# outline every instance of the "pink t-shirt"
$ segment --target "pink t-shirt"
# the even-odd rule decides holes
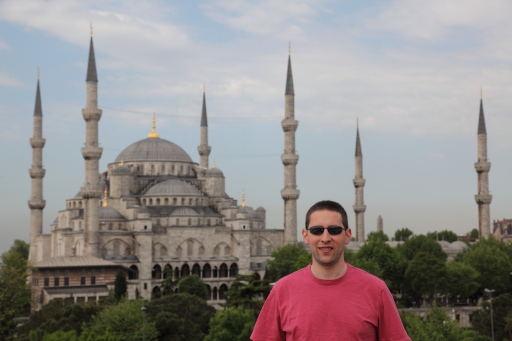
[[[362,270],[347,264],[347,272],[341,277],[334,280],[322,280],[317,278],[312,274],[310,265],[278,281],[275,285],[267,299],[258,318],[251,337],[252,341],[287,340],[303,340],[307,341],[320,340],[375,341],[410,341],[401,321],[393,298],[384,282],[378,278]]]

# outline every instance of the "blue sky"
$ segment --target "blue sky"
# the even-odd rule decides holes
[[[102,172],[126,146],[148,136],[154,111],[160,136],[181,145],[198,163],[199,126],[203,82],[206,86],[209,127],[210,161],[225,173],[227,194],[240,200],[244,189],[248,206],[267,208],[267,228],[283,227],[283,169],[280,159],[285,143],[280,123],[284,116],[284,95],[288,44],[290,40],[299,127],[296,136],[299,158],[297,181],[301,192],[298,216],[299,228],[309,205],[326,198],[338,200],[349,210],[350,224],[354,225],[354,190],[353,186],[356,119],[359,123],[364,158],[366,234],[376,229],[377,216],[383,216],[385,232],[392,236],[395,230],[406,226],[416,233],[447,229],[463,234],[478,226],[476,173],[474,169],[480,88],[483,92],[488,138],[488,154],[490,162],[491,220],[511,218],[512,122],[512,38],[512,3],[506,0],[388,1],[271,0],[267,1],[222,0],[174,2],[157,1],[0,0],[0,154],[3,166],[0,173],[0,253],[8,249],[16,237],[28,241],[30,182],[32,122],[38,67],[40,75],[46,145],[43,151],[45,208],[44,233],[68,199],[76,194],[84,181],[84,163],[80,150],[85,140],[85,125],[80,111],[85,105],[85,81],[90,25],[92,21],[99,81],[99,106],[103,109],[99,139],[104,150],[100,165]]]

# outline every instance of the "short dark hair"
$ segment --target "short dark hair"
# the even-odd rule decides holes
[[[349,228],[348,222],[348,218],[347,214],[345,210],[339,203],[329,200],[324,200],[316,203],[310,207],[306,214],[305,227],[308,228],[310,222],[311,214],[317,211],[326,210],[340,213],[342,220],[343,227]]]

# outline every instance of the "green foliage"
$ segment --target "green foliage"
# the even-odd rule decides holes
[[[354,266],[366,271],[367,272],[382,279],[383,277],[383,273],[378,263],[374,259],[358,258],[354,258],[354,260],[351,264]]]
[[[480,274],[472,267],[464,263],[453,261],[446,262],[446,293],[450,294],[455,301],[457,297],[466,298],[474,294],[478,289],[480,285],[478,281]]]
[[[271,255],[274,259],[267,261],[267,273],[270,280],[274,282],[287,275],[300,269],[297,266],[303,265],[298,261],[302,255],[302,259],[309,258],[309,263],[311,260],[311,256],[307,250],[299,244],[287,244],[277,248],[273,251]]]
[[[162,288],[161,294],[162,296],[166,296],[174,293],[174,289],[178,284],[179,280],[173,280],[173,272],[172,268],[166,266],[164,269],[164,278],[161,283],[161,290]]]
[[[203,340],[209,329],[209,320],[215,313],[215,308],[207,304],[204,300],[192,295],[179,293],[152,300],[148,303],[146,312],[150,319],[155,322],[155,327],[159,334],[159,340],[164,341],[198,341]]]
[[[100,334],[97,334],[93,332],[85,332],[78,336],[74,330],[67,332],[62,331],[58,331],[54,333],[49,334],[45,334],[42,338],[38,338],[36,333],[33,331],[31,331],[30,336],[30,341],[42,340],[43,341],[123,341],[120,338],[112,333],[110,328]]]
[[[272,287],[269,284],[268,280],[256,280],[253,275],[237,275],[227,293],[229,297],[227,304],[228,307],[241,307],[246,309],[250,309],[255,312],[255,315],[259,314],[265,298],[267,297]]]
[[[91,324],[84,328],[84,332],[89,333],[94,333],[101,336],[109,327],[113,335],[114,334],[121,340],[142,340],[144,335],[146,340],[156,340],[158,335],[157,329],[155,327],[155,323],[149,315],[140,309],[145,306],[146,302],[142,300],[125,300],[115,305],[106,307],[100,312],[92,318]]]
[[[210,334],[203,340],[208,341],[248,341],[255,323],[255,317],[252,310],[245,309],[240,307],[238,308],[231,307],[223,311],[217,311],[214,317],[211,319],[209,324],[210,328]]]
[[[100,312],[103,308],[94,302],[82,304],[76,304],[71,301],[54,299],[47,304],[40,310],[31,314],[27,323],[22,326],[18,331],[18,340],[42,340],[43,334],[51,334],[59,331],[75,331],[76,335],[80,335],[82,331],[82,327],[90,322],[93,316]]]
[[[15,240],[13,246],[6,252],[1,255],[0,272],[0,339],[9,339],[13,336],[16,327],[12,319],[16,317],[28,316],[30,311],[31,295],[30,286],[27,282],[30,269],[28,265],[28,259],[29,245],[23,241],[19,240]]]
[[[127,295],[127,282],[125,274],[122,270],[119,270],[116,275],[116,277],[114,285],[114,297],[116,301],[119,301]]]
[[[463,262],[471,266],[480,273],[478,281],[480,284],[480,293],[485,288],[495,289],[498,293],[503,292],[507,289],[510,279],[510,273],[512,270],[512,245],[507,245],[501,241],[496,240],[493,236],[486,239],[481,239],[476,243],[472,245],[463,253],[462,258]]]
[[[446,273],[446,264],[432,254],[423,252],[419,252],[409,264],[405,273],[405,280],[410,283],[410,287],[416,294],[428,296],[430,300],[433,298],[434,294],[443,292],[446,285],[445,279]]]
[[[470,234],[470,238],[473,239],[478,239],[479,237],[479,233],[478,229],[474,228],[475,229],[471,230]]]
[[[413,233],[410,229],[409,229],[405,227],[401,229],[395,231],[395,234],[393,240],[396,241],[403,241],[407,239],[414,234]]]
[[[373,231],[375,232],[370,232],[367,236],[366,240],[367,244],[369,242],[380,241],[384,241],[384,242],[389,240],[388,236],[382,231]]]
[[[493,298],[492,304],[493,310],[493,323],[495,340],[501,340],[510,339],[512,335],[512,295],[507,293]],[[471,314],[472,324],[473,328],[482,335],[491,336],[490,323],[490,302],[488,301],[482,303],[482,310],[475,311]]]
[[[427,233],[427,237],[431,238],[438,241],[446,241],[450,243],[451,243],[458,240],[457,236],[453,231],[444,230],[439,232],[435,231],[433,232]]]
[[[428,253],[436,257],[441,261],[445,262],[447,258],[446,253],[442,249],[441,245],[435,240],[424,235],[418,235],[405,240],[403,244],[397,246],[398,251],[401,253],[410,261],[415,257],[417,253],[422,252]]]
[[[183,277],[179,280],[179,293],[185,293],[190,294],[198,297],[204,300],[208,300],[208,289],[205,284],[203,280],[196,275],[191,275]]]

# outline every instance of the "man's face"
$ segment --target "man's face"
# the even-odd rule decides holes
[[[345,245],[350,242],[351,234],[351,230],[347,229],[338,235],[330,235],[325,228],[322,235],[314,235],[304,228],[302,232],[303,239],[305,244],[309,245],[312,255],[313,263],[323,267],[335,267],[344,263],[343,253]],[[321,226],[326,228],[331,226],[343,226],[341,214],[337,212],[328,210],[320,210],[314,212],[311,214],[308,228],[314,226]]]

